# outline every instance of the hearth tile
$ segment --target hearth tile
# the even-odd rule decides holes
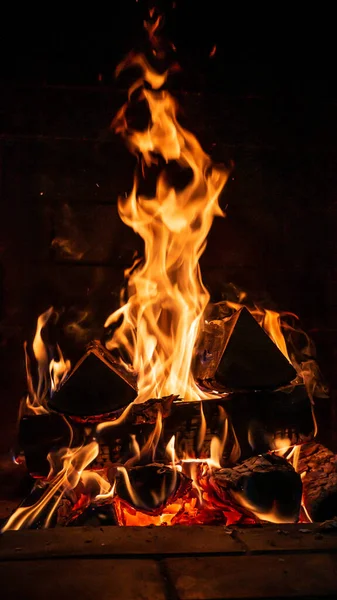
[[[300,600],[327,598],[336,598],[337,592],[337,557],[327,554],[310,554],[305,556],[276,554],[271,556],[241,556],[184,558],[168,559],[165,562],[170,577],[177,591],[178,600],[213,600],[266,599],[270,600],[274,598],[278,600],[295,597]]]
[[[225,528],[218,526],[208,526],[180,527],[164,528],[128,527],[123,528],[115,527],[102,527],[98,528],[82,527],[33,530],[7,531],[0,538],[0,560],[17,560],[35,558],[87,556],[112,556],[117,557],[135,555],[147,555],[156,556],[160,555],[218,553],[227,554],[242,554],[246,549],[237,541],[235,533],[228,532]]]
[[[88,600],[95,598],[102,600],[166,600],[164,584],[158,565],[155,561],[147,560],[115,560],[71,559],[66,561],[58,559],[51,560],[29,560],[18,563],[10,562],[0,562],[0,574],[3,598],[19,600],[58,600],[65,598]]]

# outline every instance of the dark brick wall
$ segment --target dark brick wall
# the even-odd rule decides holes
[[[139,239],[119,221],[116,205],[117,196],[130,188],[134,161],[119,140],[108,132],[109,122],[124,99],[123,93],[112,87],[75,87],[6,86],[0,92],[1,227],[1,381],[0,409],[4,419],[0,451],[6,451],[14,439],[18,400],[24,388],[22,341],[32,336],[37,315],[52,304],[76,316],[76,311],[86,311],[90,335],[98,335],[106,317],[116,305],[125,266],[130,265],[134,248],[142,248]],[[184,121],[199,137],[204,147],[216,161],[234,162],[234,168],[222,199],[222,205],[227,207],[227,219],[216,219],[202,263],[203,276],[215,300],[220,299],[230,281],[259,297],[267,297],[276,308],[299,313],[305,327],[316,339],[323,369],[334,386],[335,334],[337,330],[336,203],[337,121],[335,104],[308,94],[283,97],[239,97],[214,94],[180,93]],[[328,403],[321,411],[330,418],[335,406]],[[70,251],[61,246],[58,239],[72,239]]]

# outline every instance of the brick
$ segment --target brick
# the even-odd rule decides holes
[[[231,97],[223,93],[214,94],[186,93],[173,92],[182,106],[183,120],[193,131],[198,122],[198,130],[207,136],[209,132],[232,145],[275,147],[275,146],[317,148],[335,147],[337,126],[333,104],[321,103],[316,99],[314,104],[308,97],[302,104],[301,111],[294,105],[280,101],[271,103],[269,98],[255,97]],[[38,135],[69,138],[97,138],[97,132],[106,131],[113,117],[126,98],[125,91],[118,90],[115,85],[104,87],[95,86],[84,88],[72,86],[3,86],[0,103],[0,113],[2,117],[0,124],[0,131],[8,137],[16,135]]]
[[[135,160],[118,138],[106,132],[107,139],[98,137],[93,141],[45,139],[35,138],[4,142],[3,189],[4,199],[11,202],[14,198],[32,205],[36,203],[42,206],[47,203],[57,205],[59,201],[74,203],[107,203],[116,204],[118,196],[123,194],[131,188]]]
[[[228,554],[243,554],[244,546],[238,542],[235,535],[230,535],[224,528],[215,526],[211,527],[194,526],[187,529],[179,527],[148,528],[144,527],[104,527],[97,528],[81,527],[46,530],[22,530],[18,532],[9,531],[4,533],[0,540],[0,560],[16,560],[54,556],[102,556],[121,557],[146,555],[150,556],[182,554],[186,555],[210,552]]]
[[[239,540],[245,547],[249,553],[284,552],[336,552],[337,548],[337,533],[331,532],[322,534],[319,524],[281,524],[279,525],[265,526],[262,528],[241,529],[239,533]]]
[[[53,237],[50,245],[54,262],[63,261],[114,265],[121,268],[132,265],[135,250],[142,251],[142,239],[136,235],[132,229],[123,223],[118,213],[117,206],[89,205],[78,205],[72,206],[67,203],[63,203],[53,209],[51,214]]]
[[[140,600],[166,600],[164,588],[164,582],[155,561],[147,560],[114,560],[70,559],[66,561],[58,559],[53,560],[25,561],[19,564],[14,562],[1,562],[0,567],[0,575],[4,597],[20,600],[58,600],[62,598],[80,598],[84,600],[91,600],[96,597],[102,600],[130,600],[136,598]]]
[[[309,598],[335,598],[337,591],[337,557],[327,554],[313,554],[306,555],[305,559],[300,555],[267,555],[257,556],[181,558],[167,559],[165,563],[171,580],[176,590],[179,600],[201,600],[272,599],[295,598],[305,600]]]

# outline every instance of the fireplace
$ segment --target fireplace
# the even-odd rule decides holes
[[[143,54],[130,53],[119,71],[138,65],[141,76],[123,106],[122,93],[114,98],[115,118],[98,142],[96,128],[84,138],[75,131],[68,136],[56,133],[55,113],[50,133],[38,140],[7,135],[3,157],[3,189],[20,203],[26,176],[34,199],[34,227],[44,234],[33,236],[31,270],[4,272],[10,294],[4,309],[7,316],[10,390],[14,390],[11,337],[18,315],[40,314],[35,331],[25,323],[14,335],[29,339],[25,351],[27,394],[22,402],[13,451],[20,485],[12,492],[17,508],[3,523],[4,539],[9,541],[4,561],[16,560],[16,550],[11,549],[12,529],[20,529],[17,548],[24,544],[34,529],[77,530],[76,536],[86,536],[84,527],[114,527],[111,544],[122,528],[153,545],[156,534],[145,529],[151,525],[160,531],[177,527],[173,542],[184,546],[185,524],[203,538],[195,555],[218,553],[228,555],[271,552],[267,538],[270,534],[278,550],[271,562],[284,561],[283,553],[300,551],[302,540],[311,535],[306,551],[313,568],[328,570],[326,555],[333,551],[333,530],[336,513],[337,480],[332,368],[319,357],[334,353],[325,327],[333,310],[333,303],[316,310],[305,298],[322,290],[320,278],[326,282],[311,245],[300,237],[305,218],[307,238],[316,236],[314,195],[298,179],[311,165],[310,151],[299,161],[295,150],[285,152],[282,135],[275,122],[276,141],[274,150],[261,98],[227,99],[227,114],[240,110],[253,125],[250,139],[238,128],[227,146],[223,130],[216,132],[219,119],[209,127],[200,125],[201,147],[195,135],[197,115],[212,115],[212,102],[222,114],[222,97],[176,94],[186,109],[182,127],[170,94],[165,91],[169,74],[158,66],[163,46],[159,14],[153,9],[145,26],[157,71]],[[168,569],[167,548],[155,550],[164,560],[143,569],[159,569],[174,597],[197,597],[191,582],[199,579],[187,568],[182,584],[173,564],[181,559],[176,549]],[[82,91],[90,102],[108,105],[109,89],[98,87]],[[58,103],[47,99],[65,93],[61,88],[34,89],[32,101]],[[217,549],[202,536],[217,535],[217,527],[235,547]],[[116,190],[130,193],[118,202],[123,224],[108,198]],[[247,528],[263,526],[258,552]],[[332,386],[331,394],[317,365],[312,337],[318,346],[318,359]],[[101,556],[103,544],[94,532],[95,545],[89,558]],[[318,254],[329,268],[328,239]],[[27,167],[20,181],[12,176],[16,164]],[[123,269],[127,269],[125,292],[118,309]],[[251,203],[250,186],[253,181],[258,199],[259,210]],[[116,143],[116,132],[131,149],[131,156]],[[38,153],[42,172],[35,170],[31,147]],[[138,157],[134,187],[130,192],[134,163],[132,152]],[[309,202],[305,216],[292,195],[298,193],[304,207]],[[24,309],[17,300],[26,288],[28,301]],[[228,217],[223,221],[217,202],[226,182],[220,202]],[[110,172],[111,156],[117,168],[113,185]],[[19,223],[17,235],[26,237],[26,223]],[[223,597],[209,587],[202,597]],[[217,55],[216,44],[209,51],[210,61]],[[293,209],[293,220],[279,203]],[[21,365],[14,342],[12,354]],[[149,132],[138,124],[150,121]],[[327,593],[335,592],[328,577]],[[19,265],[14,253],[7,261]],[[258,141],[263,125],[264,146]],[[66,308],[51,308],[49,300]],[[57,533],[67,545],[67,533]],[[101,313],[107,323],[102,334]],[[80,549],[83,565],[88,555]],[[25,386],[19,381],[18,397]],[[331,520],[321,530],[320,521]],[[64,546],[59,556],[69,556]],[[5,247],[11,248],[10,232]],[[134,526],[146,527],[142,534]]]

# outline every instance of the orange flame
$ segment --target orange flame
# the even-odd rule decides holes
[[[38,378],[37,397],[42,400],[44,399],[48,390],[48,355],[46,347],[42,339],[41,333],[53,313],[53,307],[50,307],[47,311],[41,314],[38,318],[36,331],[33,343],[33,352],[38,364]]]
[[[216,53],[217,49],[217,45],[214,45],[211,50],[209,56],[210,58],[214,56]]]
[[[124,347],[131,359],[134,368],[138,374],[138,402],[175,393],[187,400],[197,400],[203,397],[195,383],[191,371],[191,363],[203,313],[209,301],[209,294],[202,282],[198,261],[205,248],[205,241],[215,215],[224,216],[217,201],[227,178],[227,173],[213,167],[209,156],[205,154],[195,137],[178,123],[176,102],[167,91],[156,91],[166,82],[167,72],[158,75],[149,65],[143,56],[130,55],[118,70],[137,64],[142,70],[142,76],[131,89],[129,96],[141,86],[141,98],[146,100],[151,114],[151,121],[147,131],[136,131],[129,129],[126,117],[126,104],[119,112],[114,122],[115,129],[125,137],[132,150],[138,153],[147,166],[155,163],[159,154],[166,161],[177,161],[181,167],[189,169],[192,175],[190,183],[180,192],[169,185],[164,170],[158,177],[155,197],[149,199],[139,194],[136,176],[131,194],[126,198],[119,198],[119,213],[123,221],[142,237],[145,243],[145,261],[130,274],[128,285],[129,301],[106,320],[105,327],[123,317],[123,323],[106,346],[110,349]],[[152,89],[144,89],[145,82],[151,85]]]
[[[38,317],[35,335],[33,342],[33,351],[38,367],[38,380],[37,387],[35,388],[31,371],[31,365],[27,350],[27,343],[24,344],[25,360],[28,395],[26,399],[24,409],[35,414],[42,414],[48,412],[46,405],[46,400],[48,392],[55,392],[64,380],[71,368],[71,364],[70,360],[65,360],[58,344],[57,349],[59,360],[52,359],[49,363],[48,350],[42,338],[42,331],[47,324],[54,311],[53,307],[51,307]]]
[[[63,354],[58,344],[57,348],[59,356],[58,362],[53,359],[50,361],[49,368],[51,384],[51,391],[53,392],[57,390],[63,382],[67,375],[70,370],[71,366],[70,360],[64,360]]]
[[[19,507],[9,519],[3,528],[2,532],[9,530],[17,530],[24,526],[28,527],[31,524],[39,517],[44,509],[50,508],[43,527],[49,527],[52,516],[61,500],[64,492],[74,489],[78,485],[82,478],[84,469],[92,462],[97,455],[99,448],[97,442],[94,441],[84,446],[72,449],[68,448],[64,448],[47,456],[51,466],[46,489],[39,500],[31,506]],[[91,472],[87,472],[83,480],[88,484],[88,480],[99,482],[100,484],[101,493],[106,493],[111,486],[101,477]],[[49,504],[53,505],[49,508]]]

